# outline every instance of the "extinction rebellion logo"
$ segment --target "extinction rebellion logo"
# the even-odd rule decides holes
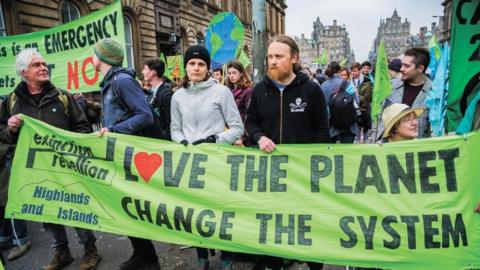
[[[110,185],[115,175],[113,164],[116,144],[116,138],[108,137],[104,156],[95,152],[90,146],[81,145],[69,138],[49,134],[43,135],[35,133],[33,137],[34,146],[29,148],[26,166],[28,168],[51,171],[69,174],[77,174],[102,184]],[[127,146],[125,149],[125,155],[123,165],[126,181],[138,181],[138,176],[132,172],[131,163],[135,164],[136,170],[141,178],[148,184],[155,173],[163,165],[163,157],[156,153],[149,154],[143,151],[138,152],[134,154],[134,148]]]
[[[115,138],[108,138],[105,153],[105,157],[97,157],[91,147],[80,145],[68,138],[58,137],[54,135],[42,135],[35,133],[33,137],[34,147],[31,146],[28,151],[28,156],[26,166],[28,168],[58,172],[69,174],[78,174],[91,179],[95,180],[99,183],[110,185],[113,178],[113,173],[108,163],[113,161],[115,144]],[[50,166],[46,166],[45,162],[50,163]],[[36,162],[41,164],[36,166]]]

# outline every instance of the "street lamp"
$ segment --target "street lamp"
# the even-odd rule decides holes
[[[171,32],[169,38],[169,42],[172,46],[173,55],[177,54],[176,53],[176,48],[177,50],[176,45],[177,41],[176,34],[173,32]]]

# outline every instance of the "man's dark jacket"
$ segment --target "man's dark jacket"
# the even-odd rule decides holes
[[[281,92],[267,76],[255,86],[246,117],[246,129],[249,136],[257,143],[261,136],[265,136],[271,139],[275,144],[310,143],[327,143],[329,140],[329,127],[327,109],[327,105],[323,94],[319,85],[308,79],[307,75],[301,73],[297,73],[295,79]]]
[[[171,140],[170,124],[171,122],[171,100],[174,92],[173,92],[169,83],[163,82],[156,91],[155,96],[151,92],[147,93],[147,100],[151,105],[153,111],[154,117],[154,133],[152,137],[165,140]]]

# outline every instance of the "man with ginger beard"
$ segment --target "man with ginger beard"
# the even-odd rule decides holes
[[[327,104],[319,85],[309,79],[304,73],[300,72],[299,51],[298,46],[292,38],[280,34],[270,40],[267,53],[268,69],[267,76],[255,86],[247,112],[246,121],[246,131],[263,152],[270,153],[274,151],[277,144],[296,144],[329,143],[329,130]],[[265,265],[271,269],[281,269],[283,262],[283,258],[265,256]],[[310,269],[322,269],[324,264],[308,262]]]

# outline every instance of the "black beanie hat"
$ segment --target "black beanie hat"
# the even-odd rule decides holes
[[[187,49],[187,50],[184,56],[184,66],[185,68],[189,60],[194,59],[200,59],[204,61],[207,65],[207,69],[209,70],[210,68],[210,56],[209,52],[205,47],[197,45],[196,45]]]
[[[391,71],[392,70],[396,72],[400,72],[402,65],[402,63],[400,59],[396,58],[392,60],[391,60],[389,64],[388,63],[388,67]]]

